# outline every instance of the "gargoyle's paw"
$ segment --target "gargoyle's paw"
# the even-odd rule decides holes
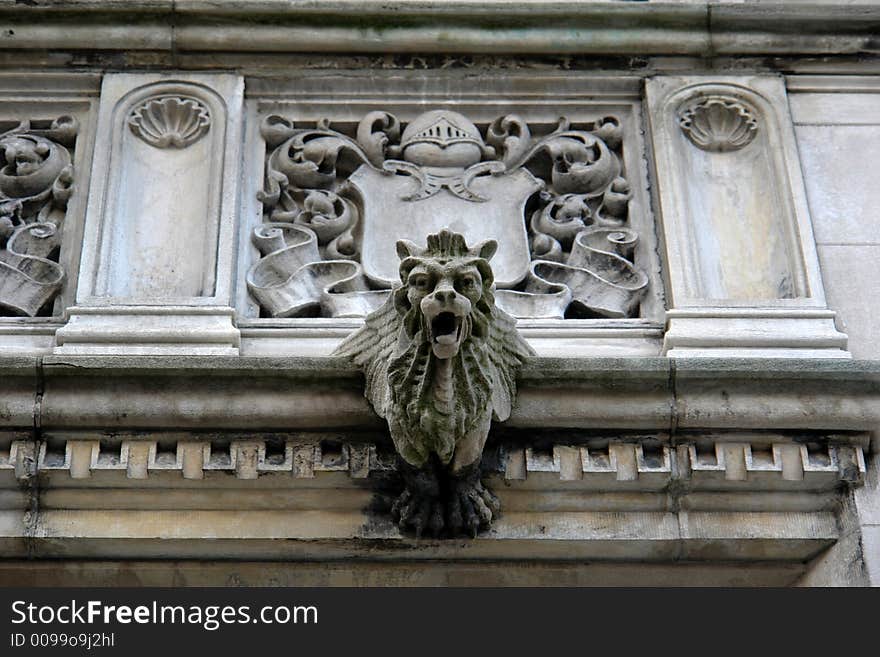
[[[392,516],[397,523],[399,530],[403,533],[414,533],[418,539],[427,530],[436,537],[443,531],[443,511],[442,506],[434,496],[421,495],[409,489],[405,489],[392,506]]]
[[[455,535],[463,533],[476,537],[479,531],[487,529],[500,512],[500,504],[495,496],[478,482],[461,482],[454,487],[448,505],[448,521],[450,534]]]
[[[405,489],[396,499],[393,503],[391,509],[391,515],[396,522],[400,520],[403,510],[408,504],[412,496],[409,490]]]
[[[499,516],[501,511],[501,506],[500,502],[493,492],[489,488],[485,487],[479,482],[477,488],[478,488],[480,496],[491,512],[493,517]]]

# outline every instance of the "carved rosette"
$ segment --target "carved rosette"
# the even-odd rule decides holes
[[[72,192],[73,176],[70,148],[74,145],[78,124],[72,117],[64,116],[54,120],[48,128],[34,128],[28,120],[0,135],[0,315],[35,316],[56,296],[63,284],[65,274],[58,262],[62,229],[68,200]]]
[[[204,104],[196,99],[172,96],[163,96],[147,99],[133,109],[127,122],[132,132],[147,143],[157,148],[185,148],[194,143],[207,133],[210,128],[210,112]]]
[[[622,165],[622,127],[614,116],[575,126],[563,118],[554,126],[531,126],[516,114],[500,117],[481,128],[456,111],[436,110],[423,113],[405,125],[388,112],[370,112],[355,129],[333,128],[327,119],[312,127],[300,127],[282,116],[268,116],[261,125],[267,153],[264,187],[260,194],[265,220],[276,232],[270,241],[262,227],[252,236],[263,257],[249,272],[248,287],[267,316],[362,316],[380,305],[395,282],[393,243],[400,238],[421,242],[429,234],[454,225],[468,240],[497,239],[499,246],[496,268],[497,304],[517,317],[635,317],[649,278],[633,261],[638,235],[627,225],[631,190]]]
[[[686,105],[679,111],[679,125],[690,141],[700,149],[712,152],[725,152],[738,150],[749,144],[756,136],[758,129],[758,121],[753,110],[737,99],[724,96],[711,96],[697,99]]]

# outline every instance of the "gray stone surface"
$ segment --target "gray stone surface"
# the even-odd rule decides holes
[[[24,356],[14,356],[4,355],[0,360],[0,376],[2,380],[0,387],[0,426],[7,428],[24,428],[30,431],[34,426],[33,418],[37,396],[39,376],[38,372],[39,362],[37,358]]]
[[[537,358],[521,371],[517,404],[507,425],[516,428],[537,427],[669,429],[677,425],[698,428],[797,428],[839,431],[874,431],[880,418],[880,362],[827,359],[702,359],[672,364],[669,359],[561,359]],[[42,358],[43,395],[39,409],[41,426],[102,426],[133,427],[167,426],[253,429],[255,420],[263,427],[327,426],[327,417],[340,426],[376,426],[379,421],[361,395],[361,378],[356,369],[341,359],[295,358],[54,356]],[[8,386],[27,383],[28,400],[35,394],[34,370],[37,359],[4,358]],[[22,401],[16,422],[33,427],[34,404]]]
[[[880,257],[880,243],[861,245],[841,244],[837,245],[819,244],[818,250],[830,306],[838,311],[838,324],[841,330],[847,333],[851,352],[855,358],[880,359],[880,317],[876,310],[880,301],[876,263]]]
[[[861,536],[860,532],[855,531],[841,537],[834,545],[810,562],[807,567],[807,571],[795,584],[796,586],[811,587],[856,587],[869,586],[870,582],[863,558]]]
[[[855,491],[854,496],[855,506],[860,523],[868,525],[880,525],[880,465],[877,458],[869,459],[865,481],[865,486]]]
[[[243,78],[225,73],[179,75],[118,73],[104,76],[97,128],[99,139],[95,153],[75,306],[66,309],[67,323],[56,332],[58,353],[174,353],[237,354],[239,339],[232,310],[235,215],[238,200],[241,111]]]
[[[880,164],[880,121],[877,110],[880,105],[880,89],[874,79],[792,78],[792,110],[817,243],[829,305],[839,312],[838,326],[850,336],[851,352],[858,358],[880,358],[877,345],[880,331],[873,309],[879,301],[874,261],[880,254],[880,224],[873,209],[880,200],[871,174]]]
[[[832,461],[815,450],[803,460],[785,437],[778,450],[761,442],[766,433],[734,436],[696,431],[694,453],[635,450],[611,424],[667,434],[676,422],[678,440],[685,440],[683,421],[699,426],[780,426],[790,430],[815,400],[809,390],[835,382],[822,404],[875,395],[880,364],[848,361],[713,360],[673,363],[666,359],[539,359],[523,372],[521,389],[538,395],[522,427],[576,426],[607,427],[618,440],[613,446],[589,445],[586,452],[563,444],[557,451],[524,450],[521,468],[499,464],[507,479],[494,485],[506,510],[491,534],[468,545],[431,542],[418,551],[391,524],[364,512],[372,495],[349,456],[347,466],[332,448],[310,457],[298,446],[311,426],[343,439],[327,423],[382,433],[360,396],[360,375],[337,359],[169,358],[55,356],[43,358],[44,393],[40,405],[46,449],[33,459],[41,471],[40,503],[46,506],[37,535],[27,543],[32,555],[62,558],[273,558],[304,559],[376,555],[370,541],[384,544],[383,559],[507,559],[598,559],[663,561],[656,574],[675,572],[674,560],[758,562],[777,559],[790,584],[806,572],[802,562],[823,558],[839,534],[833,491],[841,471],[823,471]],[[19,517],[32,504],[10,478],[16,469],[0,452],[0,506],[8,511],[3,531],[5,554],[24,556]],[[275,458],[253,441],[253,426],[268,428],[266,417],[281,431],[300,428]],[[752,565],[739,578],[715,565],[693,581],[751,582]],[[837,432],[847,426],[822,407],[806,423]],[[768,416],[763,405],[748,404],[738,391],[749,391],[786,413]],[[8,359],[6,371],[35,372],[37,359]],[[674,472],[686,477],[681,497],[662,494]],[[231,449],[214,444],[235,429],[235,416],[244,432]],[[447,565],[428,569],[420,582],[438,581]],[[290,566],[305,578],[318,577],[304,566]],[[205,551],[204,535],[216,536],[209,552]],[[656,408],[645,408],[644,400],[654,395]],[[742,462],[725,458],[739,448]],[[157,424],[168,421],[167,432],[156,432]],[[117,452],[109,445],[127,435]],[[106,432],[113,425],[138,429]],[[727,382],[726,397],[718,387],[719,379]],[[717,440],[733,441],[718,451]],[[382,569],[364,570],[368,578]]]
[[[801,125],[797,127],[798,143],[817,244],[880,244],[880,217],[875,210],[880,204],[880,190],[874,181],[874,173],[880,165],[880,125]],[[824,117],[826,121],[846,120],[845,110],[837,109],[836,115]],[[865,94],[874,100],[874,107],[880,107],[880,94]],[[859,153],[856,164],[853,156]]]
[[[853,491],[854,504],[858,523],[860,527],[862,557],[872,586],[880,586],[880,464],[876,455],[877,451],[875,447],[874,457],[869,460],[864,486]]]
[[[43,375],[47,381],[42,410],[48,417],[89,418],[127,424],[159,418],[175,395],[151,397],[151,391],[160,391],[177,377],[177,393],[186,395],[188,415],[213,408],[212,414],[202,416],[202,423],[228,422],[234,414],[231,409],[224,410],[225,400],[237,397],[243,407],[260,400],[258,411],[265,414],[262,421],[278,426],[293,419],[284,404],[284,393],[307,400],[309,384],[327,382],[327,404],[353,397],[350,408],[361,421],[377,421],[358,392],[360,377],[355,369],[341,360],[297,358],[204,358],[70,357],[45,357]],[[537,359],[522,374],[518,407],[511,422],[512,426],[538,426],[556,416],[557,427],[575,421],[594,426],[670,427],[675,406],[670,393],[670,362],[665,359]],[[692,379],[694,393],[700,392],[708,381],[722,387],[724,379],[730,383],[727,399],[714,391],[688,401],[707,412],[714,408],[733,423],[737,417],[757,424],[765,417],[760,409],[750,409],[747,396],[733,409],[730,404],[753,383],[763,382],[762,394],[770,405],[774,392],[783,412],[776,420],[802,415],[811,423],[827,422],[826,427],[868,429],[876,416],[872,400],[876,390],[877,366],[863,362],[848,363],[829,361],[727,361],[723,359],[677,366],[676,377]],[[835,389],[841,396],[852,395],[852,400],[823,419],[822,412],[806,412],[814,404],[830,412],[836,403],[834,396],[799,399],[797,390],[820,390],[830,380],[836,381]],[[125,397],[120,393],[118,402],[106,394],[119,384],[140,392],[131,401],[135,414],[124,412]],[[76,405],[76,397],[104,396],[101,404],[87,409]],[[32,367],[35,360],[11,360],[9,365]],[[301,386],[277,388],[287,380],[301,381]],[[219,381],[227,381],[229,389],[220,393]],[[592,404],[584,405],[585,395],[592,395]],[[705,420],[708,426],[717,421],[709,415]],[[680,391],[682,401],[689,399],[685,392]],[[248,387],[240,384],[242,379],[250,381]]]
[[[863,525],[861,528],[861,541],[863,556],[869,579],[872,586],[876,587],[880,586],[880,525]]]

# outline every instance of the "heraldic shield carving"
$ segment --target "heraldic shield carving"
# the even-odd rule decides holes
[[[637,317],[640,299],[648,284],[648,276],[632,261],[638,236],[628,225],[630,190],[621,161],[622,127],[613,117],[575,126],[563,117],[556,126],[531,125],[516,115],[503,116],[481,128],[461,114],[447,109],[422,113],[404,127],[394,115],[380,111],[368,113],[354,129],[321,120],[316,127],[300,128],[281,116],[267,116],[261,127],[268,151],[264,187],[259,196],[265,210],[265,222],[254,231],[253,240],[262,255],[248,274],[248,287],[266,317],[320,316],[329,317],[363,317],[380,307],[399,280],[396,244],[400,239],[423,245],[429,235],[449,229],[473,244],[492,239],[499,245],[493,260],[497,306],[517,318]]]

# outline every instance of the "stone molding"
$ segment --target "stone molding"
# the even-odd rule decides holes
[[[760,436],[734,433],[727,435],[679,435],[674,446],[657,444],[657,436],[644,436],[653,454],[635,437],[621,439],[590,439],[592,445],[556,444],[540,450],[506,442],[495,446],[484,471],[507,482],[534,480],[541,486],[554,486],[553,482],[580,482],[577,487],[595,490],[631,489],[634,481],[639,490],[663,490],[669,486],[687,486],[689,490],[771,491],[780,490],[832,490],[841,485],[861,486],[865,475],[864,438],[836,436],[820,445],[795,442],[787,436]],[[155,440],[148,436],[110,441],[91,438],[62,438],[63,450],[53,438],[52,443],[12,440],[0,454],[0,470],[11,471],[19,481],[46,474],[67,472],[72,480],[89,479],[100,474],[101,485],[110,485],[112,473],[117,479],[144,480],[157,473],[179,473],[184,480],[202,480],[212,472],[231,474],[238,480],[254,480],[272,472],[283,478],[273,480],[275,486],[296,486],[296,479],[312,479],[328,472],[343,472],[353,479],[384,478],[396,472],[395,455],[386,445],[350,441],[342,434],[302,436],[285,439],[276,452],[267,439],[251,438],[214,441],[199,439],[197,434],[165,437],[157,433]]]
[[[0,357],[5,411],[0,418],[3,430],[151,430],[155,429],[245,431],[349,430],[381,431],[383,425],[364,399],[362,374],[342,359],[313,358],[72,356]],[[622,429],[673,432],[678,430],[739,429],[875,432],[880,424],[880,366],[876,362],[833,359],[718,359],[610,358],[570,359],[538,357],[520,371],[517,404],[510,419],[500,426],[513,429]]]
[[[395,3],[393,10],[380,0],[332,0],[328,2],[277,3],[271,0],[249,0],[232,4],[200,0],[114,0],[98,3],[81,0],[59,0],[34,6],[9,2],[0,5],[0,26],[4,34],[2,48],[47,50],[65,49],[186,52],[350,52],[593,54],[734,55],[830,54],[876,52],[872,33],[865,27],[880,18],[880,8],[873,2],[752,3],[718,0],[627,2],[545,2],[482,0],[413,0]],[[357,27],[350,24],[352,14],[361,18]],[[93,34],[103,34],[96,44]]]
[[[864,438],[801,449],[791,436],[742,434],[684,437],[676,448],[657,446],[656,438],[591,439],[590,446],[560,443],[541,451],[502,443],[486,471],[486,480],[495,487],[505,509],[489,531],[472,540],[416,540],[404,535],[380,510],[390,502],[394,472],[384,459],[391,454],[368,443],[339,443],[340,434],[328,436],[338,446],[327,449],[318,435],[299,434],[267,454],[267,441],[250,438],[215,445],[190,434],[151,434],[126,439],[49,437],[47,442],[14,441],[0,449],[0,544],[7,558],[151,558],[192,558],[321,560],[352,557],[384,560],[469,559],[612,559],[616,561],[757,561],[804,562],[831,545],[839,536],[834,513],[841,491],[862,483]],[[716,462],[724,452],[741,453],[747,466],[743,480],[739,464]],[[580,461],[580,479],[570,466]]]
[[[491,530],[474,541],[420,541],[419,549],[374,507],[389,490],[391,448],[381,423],[363,399],[361,373],[337,359],[311,358],[58,356],[38,358],[0,357],[3,386],[2,443],[0,450],[0,544],[8,558],[105,558],[344,559],[606,559],[671,563],[677,560],[804,563],[840,537],[835,514],[843,490],[862,483],[865,453],[877,451],[876,430],[880,423],[880,364],[859,361],[770,359],[538,359],[521,373],[516,413],[492,434],[484,468],[505,509]]]

